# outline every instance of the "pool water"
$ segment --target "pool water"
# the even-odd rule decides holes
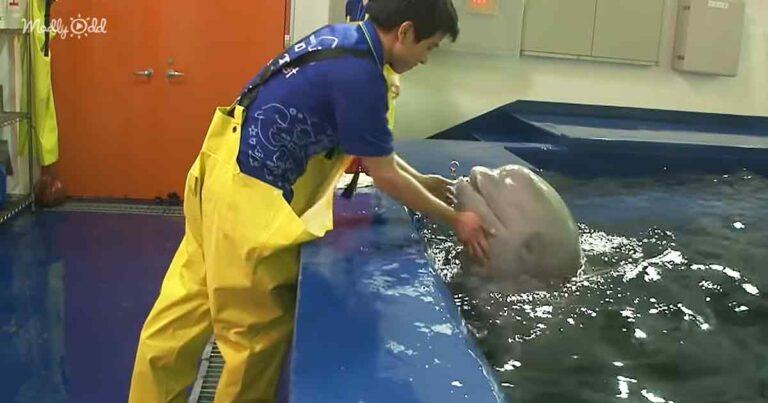
[[[453,293],[471,332],[475,335],[508,398],[515,402],[768,402],[768,190],[768,179],[745,171],[730,176],[670,176],[649,178],[575,179],[556,174],[543,175],[560,192],[579,224],[586,261],[583,273],[566,284],[539,291],[521,292],[475,278],[461,270],[461,248],[448,230],[424,221],[420,226],[437,269]]]

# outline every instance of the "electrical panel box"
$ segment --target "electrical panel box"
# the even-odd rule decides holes
[[[590,56],[592,48],[596,4],[598,0],[530,0],[526,2],[522,47],[523,51],[551,54],[582,56]]]
[[[532,55],[651,65],[657,64],[665,4],[665,0],[527,0],[525,11],[522,50],[524,54]]]
[[[461,1],[453,1],[459,17],[460,36],[454,44],[447,40],[440,46],[448,50],[485,54],[501,54],[518,56],[520,52],[520,40],[522,28],[524,0],[463,0]]]
[[[745,5],[743,0],[679,0],[678,19],[673,66],[676,70],[690,72],[729,76],[736,76],[738,72],[744,24]]]
[[[662,22],[665,5],[665,0],[598,0],[596,12],[592,56],[600,58],[621,59],[651,62],[657,62],[659,55],[659,47],[662,29]]]

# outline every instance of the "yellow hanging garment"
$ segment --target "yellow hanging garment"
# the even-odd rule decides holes
[[[46,36],[42,29],[33,29],[26,40],[31,41],[32,99],[32,131],[27,123],[21,123],[19,151],[27,150],[31,131],[34,139],[39,162],[43,166],[47,166],[56,162],[59,156],[58,129],[51,77],[51,65],[50,42],[52,35],[46,43]],[[42,28],[46,15],[46,0],[30,0],[29,7],[30,21],[39,21]],[[22,91],[22,105],[27,106],[27,91]],[[29,55],[25,52],[22,59],[25,66],[31,61]],[[24,85],[28,85],[25,80]]]

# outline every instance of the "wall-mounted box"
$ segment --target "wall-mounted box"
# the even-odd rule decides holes
[[[459,16],[459,22],[460,34],[458,40],[454,43],[446,42],[440,47],[456,51],[486,54],[498,54],[518,56],[520,52],[520,44],[523,18],[524,0],[455,0],[454,5]]]
[[[567,55],[578,55],[587,56],[591,55],[595,17],[595,11],[597,0],[527,0],[525,7],[522,50],[534,52]]]
[[[662,29],[662,22],[665,4],[664,0],[598,0],[596,12],[592,56],[603,58],[657,62],[659,57],[659,47]]]
[[[525,7],[522,49],[524,54],[555,57],[564,57],[591,60],[653,65],[658,63],[659,46],[661,37],[665,0],[527,0]]]
[[[730,76],[735,76],[738,72],[744,24],[745,6],[743,0],[679,0],[678,20],[673,61],[673,67],[680,71]]]

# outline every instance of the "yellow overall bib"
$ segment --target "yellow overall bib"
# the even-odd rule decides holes
[[[299,266],[299,245],[324,235],[333,225],[332,209],[335,185],[352,158],[339,154],[329,158],[321,154],[311,159],[305,173],[295,185],[293,202],[289,206],[280,190],[242,173],[237,162],[244,108],[237,105],[232,115],[227,108],[219,108],[211,124],[202,149],[187,177],[185,195],[186,233],[164,280],[159,297],[142,330],[134,370],[129,401],[135,403],[184,402],[195,379],[202,350],[213,332],[226,363],[216,394],[216,402],[274,401],[283,360],[288,349],[294,325],[295,295]]]

